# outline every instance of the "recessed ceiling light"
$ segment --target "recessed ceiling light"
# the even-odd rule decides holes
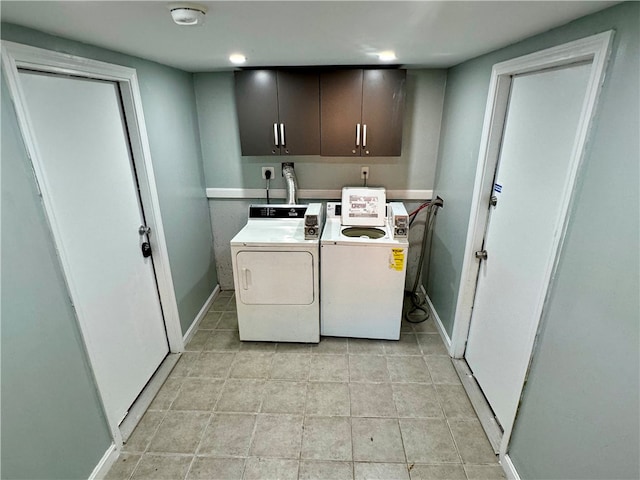
[[[233,54],[229,56],[229,60],[233,63],[236,64],[243,64],[246,62],[246,58],[244,55],[240,54]]]
[[[205,15],[207,11],[207,7],[192,3],[183,2],[171,4],[168,6],[173,20],[177,25],[186,26],[193,26],[200,25],[203,23]]]
[[[389,50],[387,51],[383,51],[378,54],[379,60],[382,61],[388,62],[389,61],[393,61],[397,59],[395,52]]]

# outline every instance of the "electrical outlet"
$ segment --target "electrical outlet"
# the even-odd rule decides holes
[[[266,173],[268,170],[270,173],[270,179],[274,179],[275,169],[274,167],[262,167],[262,179],[266,179],[267,178]]]
[[[369,167],[367,166],[362,166],[361,169],[361,179],[369,179]]]

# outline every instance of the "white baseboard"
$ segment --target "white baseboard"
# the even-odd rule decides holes
[[[510,454],[505,454],[501,460],[501,464],[504,471],[508,480],[520,480],[520,477],[509,455]]]
[[[441,337],[450,356],[452,356],[452,343],[450,338],[445,329],[441,320],[430,299],[424,290],[424,287],[422,287],[425,298],[428,304],[436,326]]]
[[[88,478],[90,480],[100,480],[106,477],[108,472],[116,461],[120,453],[116,447],[116,446],[113,442],[109,447],[92,472]]]
[[[186,346],[193,336],[197,330],[201,322],[206,315],[213,302],[219,293],[221,289],[219,283],[214,289],[195,318],[191,325],[185,334],[183,338],[184,344]]]

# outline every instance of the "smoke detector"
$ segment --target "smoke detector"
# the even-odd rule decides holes
[[[177,25],[186,26],[193,26],[200,25],[203,23],[205,15],[207,11],[207,7],[197,4],[184,2],[184,3],[169,4],[169,9],[173,20]]]

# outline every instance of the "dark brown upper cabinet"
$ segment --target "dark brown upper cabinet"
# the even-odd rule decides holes
[[[320,155],[319,75],[317,71],[256,70],[235,71],[235,91],[242,155],[247,156],[278,155]]]
[[[392,69],[358,69],[356,70],[337,70],[322,72],[320,76],[321,110],[321,155],[330,156],[401,156],[406,70]]]

